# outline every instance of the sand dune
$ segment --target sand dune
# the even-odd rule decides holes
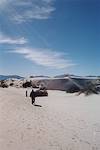
[[[100,150],[100,116],[99,118],[100,111],[100,95],[92,95],[87,97],[83,95],[77,96],[74,94],[67,94],[61,91],[48,91],[49,95],[48,97],[40,97],[36,98],[36,104],[43,106],[41,107],[31,106],[31,101],[29,97],[27,99],[25,96],[25,89],[10,88],[4,89],[0,88],[0,149],[3,150]],[[27,93],[29,94],[30,89]]]

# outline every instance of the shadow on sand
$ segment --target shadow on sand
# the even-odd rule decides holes
[[[34,104],[36,105],[33,106],[42,107],[41,105]]]

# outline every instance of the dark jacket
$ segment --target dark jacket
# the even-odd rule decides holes
[[[33,99],[35,99],[35,93],[33,89],[30,94],[30,97]]]

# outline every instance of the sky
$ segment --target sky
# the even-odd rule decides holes
[[[27,0],[29,1],[23,0],[0,0],[0,74],[8,75],[15,74],[23,76],[34,75],[47,75],[51,76],[63,74],[88,75],[100,75],[100,0]]]

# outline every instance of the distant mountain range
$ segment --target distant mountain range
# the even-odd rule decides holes
[[[93,75],[85,76],[79,76],[71,74],[64,74],[62,75],[58,75],[53,78],[59,78],[72,77],[81,77],[79,78],[83,77],[87,77],[90,78],[88,77],[92,78],[96,78],[94,77],[99,78],[100,78],[100,76],[91,76]]]
[[[52,77],[57,79],[58,78],[64,78],[68,77],[75,78],[91,78],[89,79],[96,78],[100,78],[100,76],[78,76],[71,74],[62,74],[64,75],[59,75]],[[22,77],[17,75],[0,75],[0,80],[14,79],[23,79],[26,77]],[[34,76],[32,75],[28,78],[32,79],[31,78],[35,79],[33,78],[40,78],[42,79],[45,78],[43,79],[48,78],[49,79],[51,77],[47,76],[41,76],[43,75],[38,76]]]
[[[64,75],[58,75],[53,77],[56,78],[63,78],[71,76],[76,76],[72,74],[62,74]]]
[[[53,77],[56,78],[64,78],[68,77],[77,78],[100,78],[100,76],[91,76],[93,75],[85,76],[79,76],[71,74],[64,74],[62,75],[58,75]]]
[[[15,79],[23,79],[23,77],[16,75],[0,75],[0,80]]]
[[[30,76],[30,78],[51,78],[49,76],[45,76],[42,75],[38,76]]]

